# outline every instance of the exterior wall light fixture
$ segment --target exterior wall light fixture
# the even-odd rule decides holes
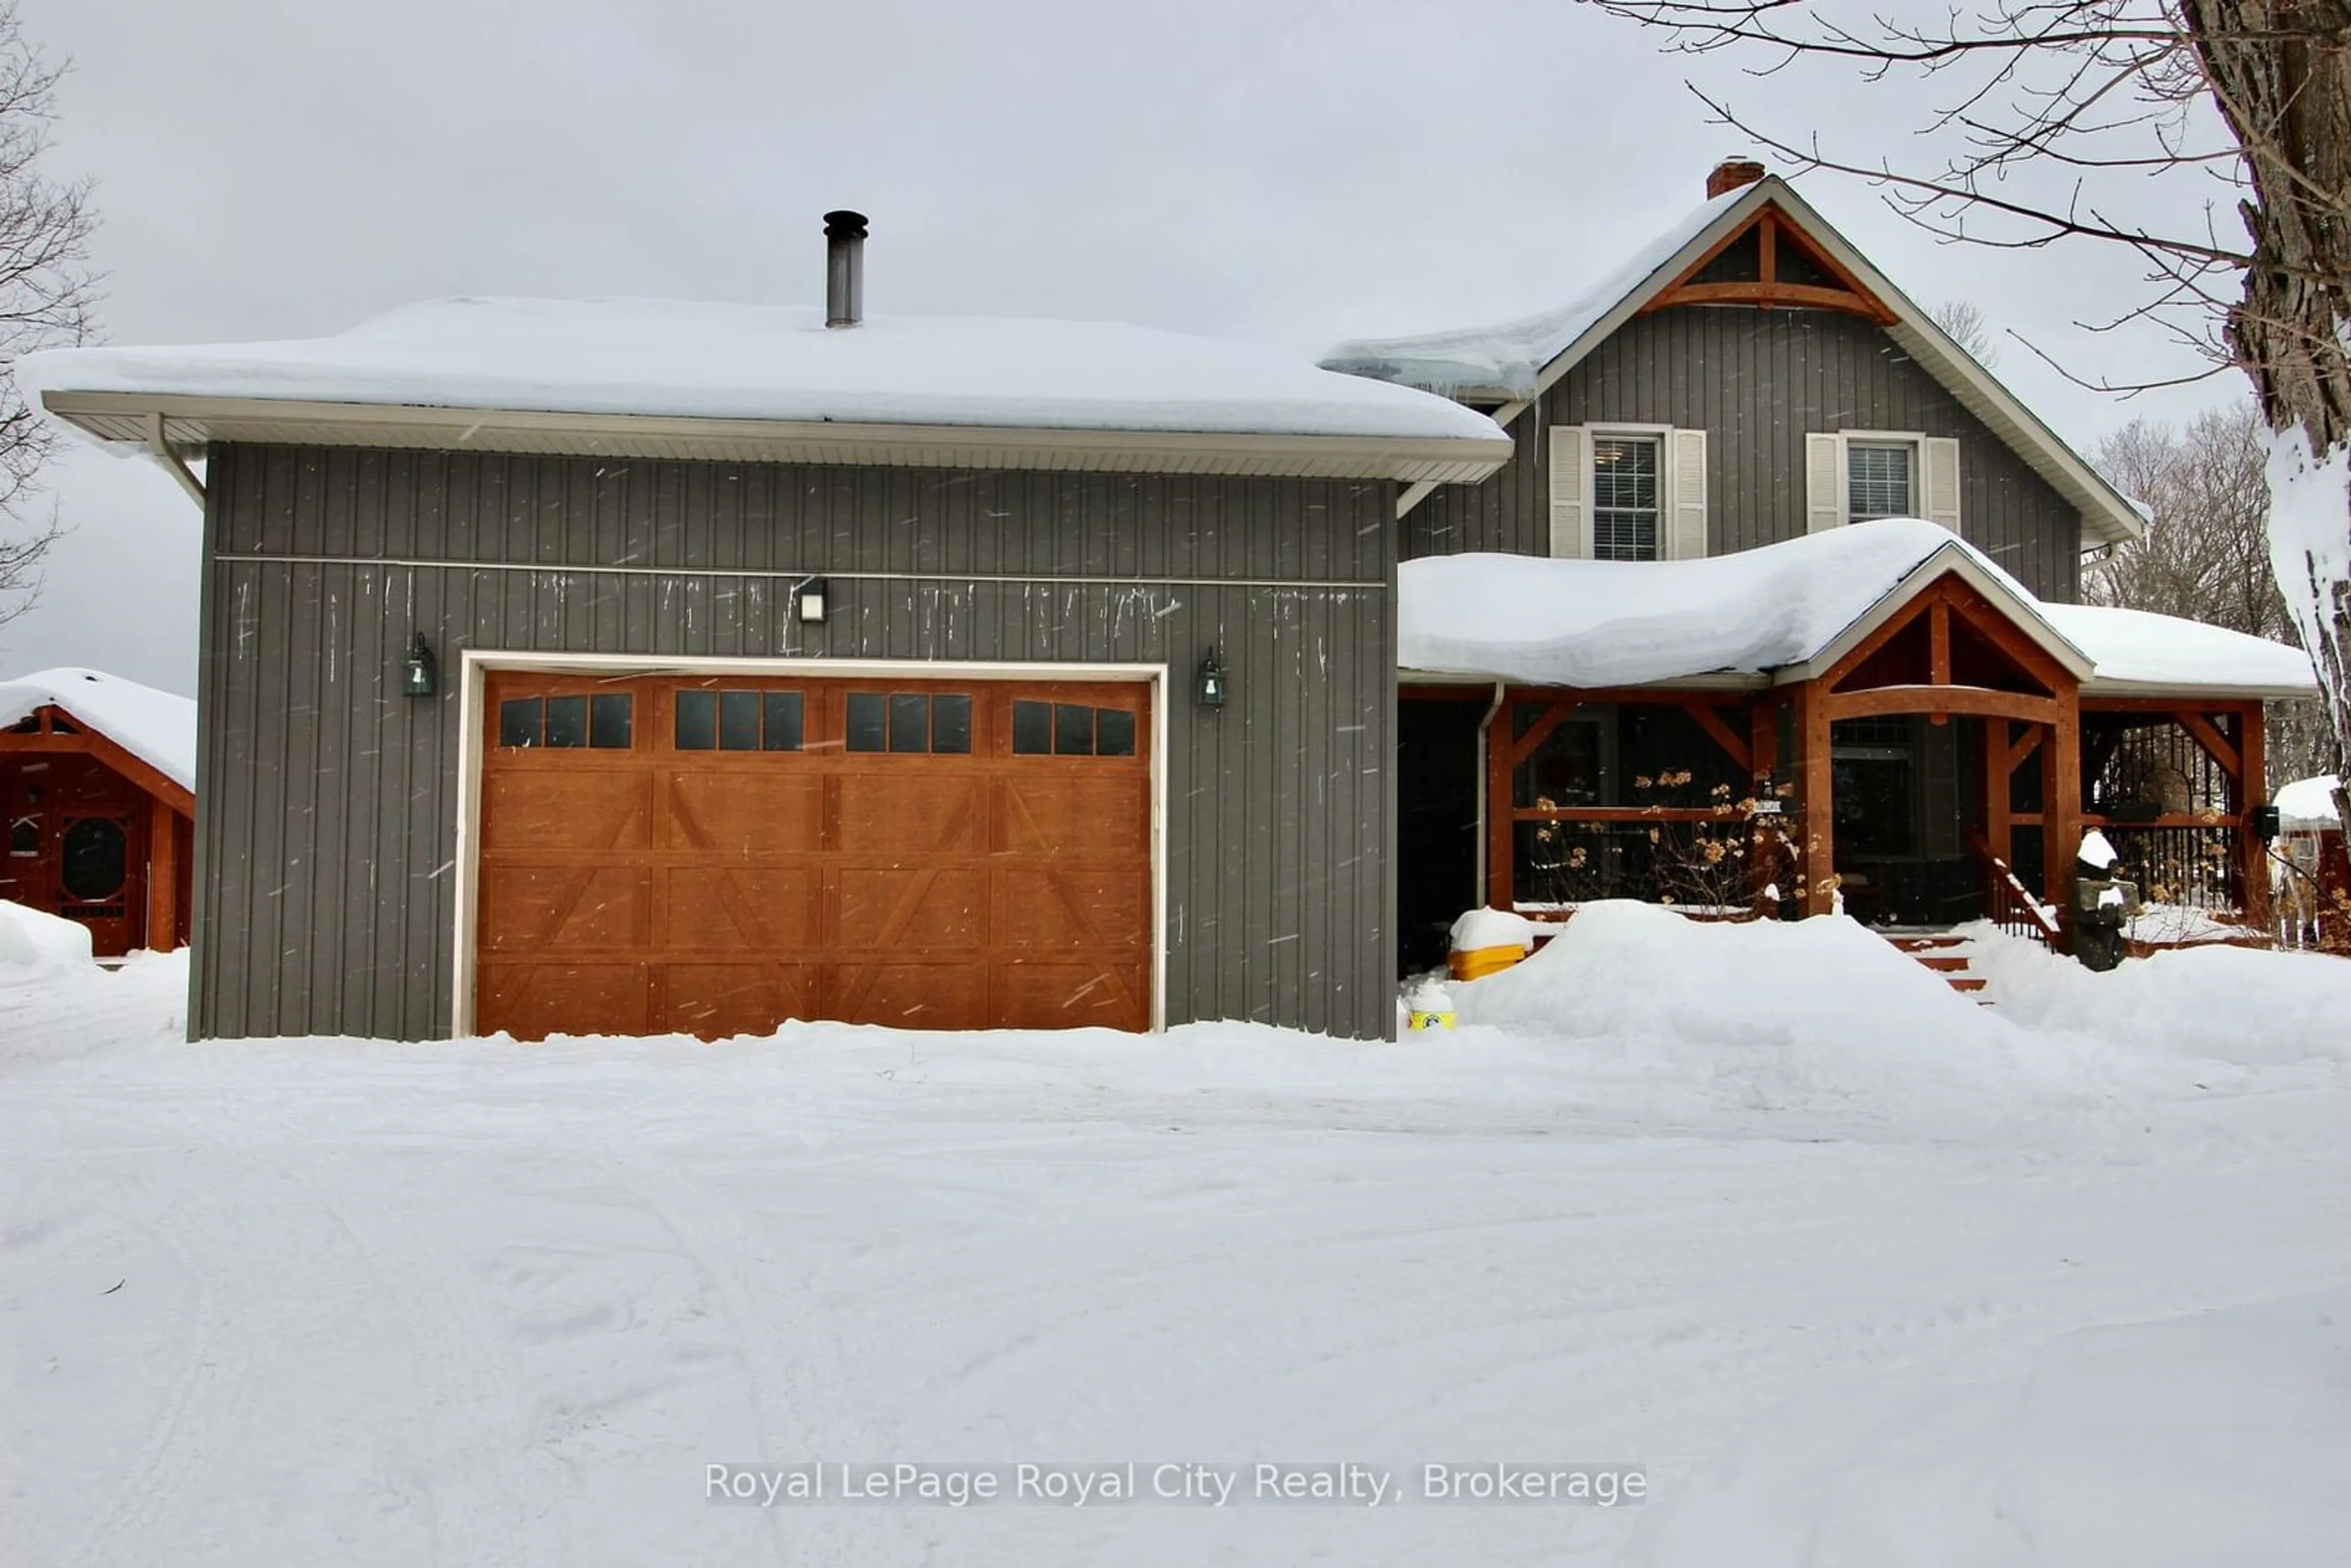
[[[1196,695],[1198,706],[1213,710],[1221,709],[1226,706],[1228,694],[1228,673],[1213,647],[1205,655],[1197,670]]]
[[[404,659],[402,688],[404,695],[413,698],[432,697],[437,690],[437,666],[434,655],[422,631],[414,632],[411,648]]]

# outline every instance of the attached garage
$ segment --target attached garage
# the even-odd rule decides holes
[[[1152,672],[1103,680],[982,669],[826,675],[800,663],[659,674],[482,667],[466,683],[478,695],[473,1016],[460,1032],[692,1034],[708,1039],[769,1030],[789,1018],[939,1029],[1102,1027],[1144,1030],[1158,1019]]]

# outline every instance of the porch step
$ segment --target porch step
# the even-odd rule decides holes
[[[1887,935],[1886,939],[1898,949],[1908,954],[1922,966],[1941,976],[1955,991],[1974,997],[1980,1006],[1994,1005],[1985,995],[1988,981],[1971,972],[1971,944],[1968,938],[1944,934],[1910,933]]]

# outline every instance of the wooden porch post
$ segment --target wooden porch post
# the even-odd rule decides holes
[[[2273,934],[2267,846],[2254,830],[2252,816],[2253,806],[2266,798],[2264,714],[2260,703],[2249,703],[2241,707],[2238,750],[2241,767],[2233,806],[2240,818],[2239,841],[2241,903],[2247,925],[2267,936]]]
[[[1985,792],[1984,812],[1986,842],[1992,855],[2006,864],[2012,864],[2011,812],[2012,791],[2009,719],[1992,716],[1982,719]]]
[[[151,796],[148,830],[145,946],[158,952],[171,952],[177,946],[177,814],[162,798]]]
[[[1805,916],[1831,913],[1835,907],[1834,844],[1831,722],[1825,690],[1819,681],[1807,681],[1794,687],[1797,714],[1799,793],[1803,820],[1800,913]]]
[[[2060,695],[2060,713],[2043,747],[2044,897],[2056,910],[2056,917],[2069,936],[2073,928],[2074,871],[2082,833],[2081,718],[2077,693],[2069,692]]]
[[[1511,779],[1514,744],[1513,701],[1506,695],[1487,729],[1486,890],[1485,900],[1487,906],[1508,911],[1514,906],[1514,848]]]

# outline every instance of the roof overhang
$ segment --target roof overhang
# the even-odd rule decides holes
[[[2087,541],[2113,545],[2140,537],[2145,527],[2142,510],[2094,471],[2044,423],[1992,376],[1777,175],[1752,185],[1598,319],[1541,371],[1532,392],[1464,387],[1454,393],[1463,402],[1502,402],[1497,420],[1514,419],[1679,277],[1691,263],[1750,222],[1765,204],[1775,206],[1811,241],[1893,309],[1896,319],[1882,329],[1964,407],[1997,434],[2079,512]]]
[[[2100,678],[2084,682],[2080,694],[2085,701],[2097,698],[2234,702],[2272,701],[2313,701],[2320,695],[2315,684],[2295,686],[2170,682],[2150,682]]]
[[[1926,557],[1865,612],[1808,659],[1773,671],[1775,684],[1787,685],[1815,679],[1825,674],[1858,644],[1901,612],[1924,589],[1947,577],[1956,577],[1986,599],[2021,632],[2079,682],[2088,682],[2095,668],[2090,656],[2061,633],[2003,578],[1982,566],[1967,548],[1955,539]]]
[[[198,457],[214,442],[819,465],[1389,479],[1410,483],[1478,482],[1509,462],[1513,444],[1506,437],[1399,437],[791,422],[66,391],[44,392],[45,410],[104,444],[152,449],[159,417],[165,450],[177,456]]]
[[[1771,685],[1770,676],[1736,671],[1721,671],[1642,683],[1637,686],[1605,689],[1674,692],[1748,692],[1764,689]],[[1399,668],[1399,685],[1458,686],[1468,692],[1485,693],[1498,681],[1510,686],[1544,687],[1546,683],[1511,675],[1467,672],[1444,672]]]

